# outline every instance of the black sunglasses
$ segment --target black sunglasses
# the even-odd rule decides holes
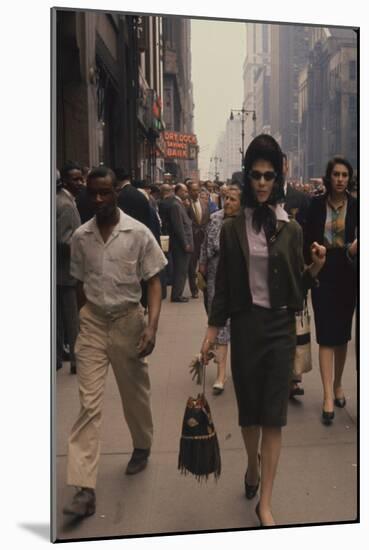
[[[265,180],[266,181],[270,181],[274,180],[277,176],[277,174],[273,171],[267,171],[263,173],[255,170],[249,172],[249,177],[257,181],[261,180],[263,176]]]

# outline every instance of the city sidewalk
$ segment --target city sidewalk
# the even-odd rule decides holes
[[[193,532],[197,531],[256,527],[258,523],[254,511],[257,500],[247,501],[244,495],[245,454],[237,419],[235,397],[228,365],[228,381],[223,395],[213,397],[211,389],[217,369],[211,362],[207,370],[207,394],[221,447],[222,473],[217,483],[211,477],[207,483],[199,483],[190,475],[182,476],[177,468],[178,453],[182,419],[188,396],[197,394],[200,388],[191,380],[188,365],[200,348],[206,325],[205,313],[201,298],[184,304],[163,303],[156,348],[149,360],[152,385],[152,404],[154,420],[154,442],[148,468],[136,476],[126,476],[124,471],[132,451],[130,437],[123,417],[117,387],[111,370],[107,380],[101,437],[102,449],[97,488],[97,510],[95,515],[75,524],[62,514],[62,508],[74,493],[74,489],[65,486],[67,438],[79,409],[77,378],[69,374],[69,363],[57,373],[57,516],[59,540],[94,537]],[[356,361],[353,340],[350,344],[344,379],[344,386],[347,402],[346,409],[337,409],[333,426],[327,427],[320,422],[322,395],[316,347],[313,343],[314,368],[304,379],[305,396],[290,404],[288,424],[283,433],[283,447],[273,495],[273,512],[278,525],[303,524],[355,520],[357,515],[357,444]]]

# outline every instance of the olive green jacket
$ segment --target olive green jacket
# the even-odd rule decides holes
[[[239,216],[226,220],[223,225],[220,236],[220,249],[215,288],[215,293],[209,317],[209,326],[224,326],[227,319],[236,313],[250,309],[252,305],[252,298],[250,289],[248,272],[249,264],[249,249],[246,234],[246,227],[245,216],[243,211]],[[271,308],[278,308],[285,306],[294,311],[301,311],[307,290],[312,286],[314,280],[305,268],[303,256],[303,238],[301,226],[294,220],[284,221],[278,220],[276,233],[269,244],[268,279]]]

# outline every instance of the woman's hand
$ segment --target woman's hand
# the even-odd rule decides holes
[[[199,264],[198,270],[202,275],[205,279],[207,275],[207,265],[205,264]]]
[[[210,357],[209,358],[209,353],[213,346],[214,346],[218,330],[216,327],[208,327],[208,329],[205,337],[203,341],[202,346],[200,351],[202,359],[202,362],[206,365],[208,364]]]
[[[319,245],[317,242],[313,242],[310,249],[311,250],[312,264],[309,269],[312,277],[316,277],[319,272],[323,267],[326,260],[326,249],[323,245]]]

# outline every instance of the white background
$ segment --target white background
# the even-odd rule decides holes
[[[1,140],[2,166],[0,179],[1,199],[1,300],[0,304],[1,334],[1,430],[0,539],[3,548],[35,549],[47,544],[47,527],[49,522],[50,392],[49,328],[50,248],[50,8],[54,4],[46,0],[35,2],[8,2],[1,8]],[[304,528],[238,533],[91,542],[83,543],[96,548],[116,547],[133,548],[181,548],[231,544],[233,548],[254,547],[279,549],[292,544],[299,549],[323,548],[327,545],[338,548],[364,548],[364,535],[368,536],[369,513],[368,508],[368,367],[365,322],[367,318],[368,294],[365,283],[368,275],[365,264],[368,209],[368,169],[366,162],[368,155],[368,23],[362,1],[337,2],[307,1],[239,2],[232,0],[215,4],[188,0],[178,8],[168,1],[87,1],[73,2],[59,2],[58,6],[155,12],[230,18],[361,26],[361,182],[361,201],[365,209],[361,225],[364,242],[361,264],[361,308],[362,312],[361,373],[361,525]]]

